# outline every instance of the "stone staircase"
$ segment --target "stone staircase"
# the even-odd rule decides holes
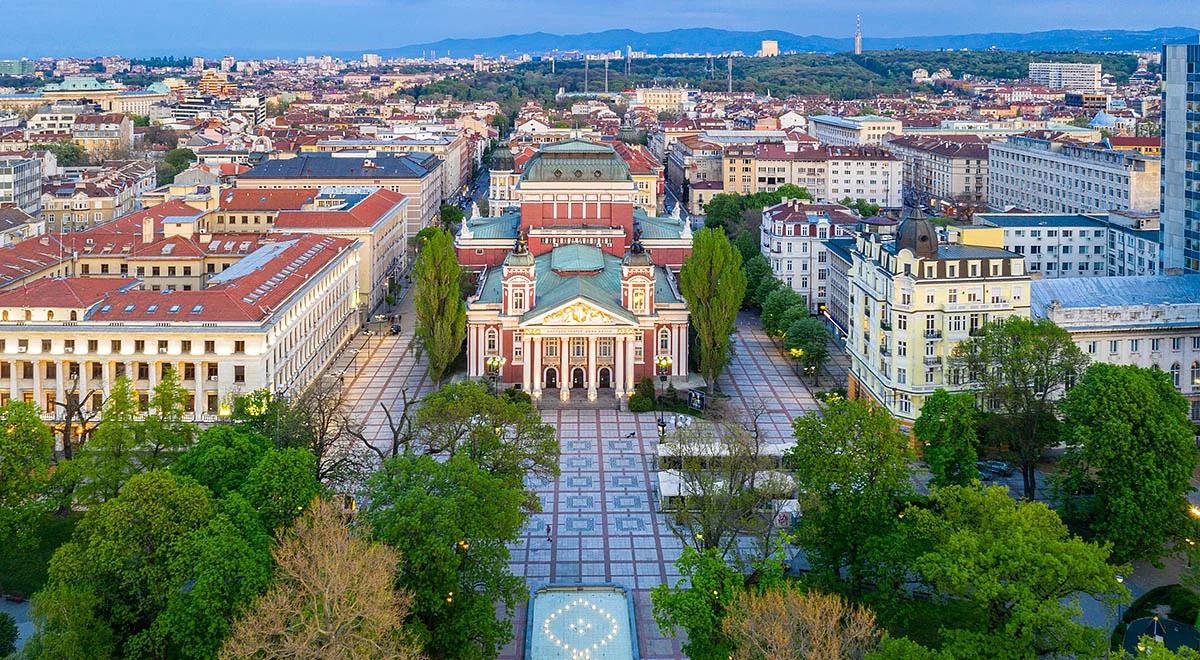
[[[537,407],[542,410],[602,410],[607,409],[620,410],[620,403],[611,389],[599,391],[595,401],[588,401],[586,389],[571,389],[571,398],[565,402],[560,400],[557,389],[543,391],[541,400],[536,402]]]

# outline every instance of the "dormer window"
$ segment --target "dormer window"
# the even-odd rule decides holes
[[[525,312],[526,308],[525,292],[524,288],[513,288],[511,295],[511,314],[520,314]]]

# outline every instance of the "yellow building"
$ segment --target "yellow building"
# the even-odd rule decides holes
[[[910,218],[902,223],[894,240],[885,239],[876,233],[862,233],[855,241],[848,277],[850,293],[847,350],[851,358],[848,387],[851,397],[874,399],[905,423],[917,419],[925,398],[939,388],[955,390],[960,382],[949,365],[954,348],[960,341],[979,332],[985,323],[1014,315],[1030,316],[1030,281],[1022,255],[996,247],[995,231],[958,233],[960,243],[942,243],[932,223],[922,218]],[[982,245],[966,242],[978,239]]]

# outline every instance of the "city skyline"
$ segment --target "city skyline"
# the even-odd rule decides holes
[[[943,0],[927,3],[869,1],[845,8],[812,2],[786,5],[770,0],[736,4],[671,0],[649,6],[622,0],[603,4],[464,0],[445,2],[382,0],[267,0],[198,2],[189,0],[163,7],[140,1],[118,3],[131,12],[94,13],[82,0],[61,0],[53,3],[13,0],[9,9],[0,57],[80,56],[118,54],[129,56],[202,54],[210,57],[228,53],[248,57],[291,56],[312,53],[358,53],[454,38],[481,38],[541,32],[567,34],[619,29],[643,31],[711,26],[740,31],[781,30],[803,35],[850,38],[856,14],[862,14],[864,34],[867,38],[951,35],[984,32],[1031,32],[1059,29],[1143,29],[1200,24],[1200,7],[1183,0],[1157,0],[1140,4],[1144,11],[1129,15],[1116,2],[1085,3],[1075,0],[1049,8],[1032,0],[1009,3],[1001,10],[990,6],[987,30],[981,29],[974,12],[964,10],[964,3]],[[220,21],[197,21],[198,16],[238,17]],[[565,4],[573,5],[572,11],[561,11]]]

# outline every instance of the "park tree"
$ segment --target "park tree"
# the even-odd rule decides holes
[[[762,302],[762,310],[760,319],[764,330],[767,334],[777,337],[783,336],[787,328],[780,325],[785,313],[795,307],[801,307],[807,311],[807,305],[804,297],[789,286],[781,286],[770,293]]]
[[[860,594],[872,570],[870,550],[874,540],[893,533],[901,500],[911,494],[908,441],[886,410],[868,401],[834,398],[827,402],[822,412],[811,412],[792,421],[797,443],[785,454],[785,463],[792,471],[797,485],[799,507],[804,513],[796,526],[795,542],[803,548],[817,575],[833,586],[849,586],[852,594]]]
[[[142,468],[146,471],[165,467],[192,445],[198,432],[196,425],[184,420],[188,413],[187,392],[181,385],[177,370],[168,367],[154,388],[149,400],[149,407],[137,429],[142,440],[138,455]]]
[[[514,390],[494,396],[482,382],[464,381],[444,386],[426,396],[417,410],[411,430],[412,439],[404,443],[420,452],[451,457],[461,454],[492,474],[503,477],[512,486],[521,488],[526,476],[549,481],[559,475],[559,447],[554,426],[544,422],[539,412],[528,397]]]
[[[881,634],[872,611],[861,605],[849,603],[841,595],[814,591],[805,591],[791,582],[778,587],[759,591],[743,591],[735,594],[722,621],[722,629],[733,643],[734,650],[729,657],[735,660],[775,660],[785,658],[801,660],[860,660],[878,644]]]
[[[780,186],[774,191],[774,195],[779,199],[775,203],[784,199],[791,199],[812,200],[813,196],[807,188],[799,186],[795,184],[788,183]]]
[[[713,196],[704,206],[706,228],[725,229],[737,224],[740,220],[744,208],[741,196],[735,193],[720,193]]]
[[[412,594],[412,629],[432,657],[494,657],[513,636],[511,618],[518,602],[525,598],[524,582],[507,570],[510,556],[507,544],[515,542],[528,517],[522,510],[527,498],[524,490],[472,463],[468,456],[460,454],[442,462],[429,455],[408,454],[389,459],[368,481],[362,519],[371,530],[374,539],[391,545],[402,557],[396,573],[396,586]]]
[[[19,635],[19,631],[15,619],[8,612],[0,612],[0,657],[7,657],[16,651],[16,645]]]
[[[733,638],[723,629],[722,622],[729,608],[738,596],[748,591],[757,592],[780,587],[784,580],[781,562],[774,558],[756,563],[748,573],[728,563],[716,549],[699,550],[691,546],[685,546],[676,564],[682,577],[675,585],[660,584],[651,591],[654,619],[663,634],[674,635],[676,627],[685,630],[688,639],[681,648],[685,656],[694,660],[727,660],[735,649]]]
[[[779,278],[772,276],[762,278],[753,290],[747,289],[747,297],[750,298],[754,305],[761,308],[766,299],[774,292],[785,287],[783,283]]]
[[[44,150],[54,153],[58,167],[76,167],[88,164],[87,153],[83,147],[76,143],[69,140],[61,140],[49,143],[38,143],[30,145],[28,149],[38,151]]]
[[[360,538],[349,528],[339,506],[318,498],[279,540],[271,552],[276,567],[273,585],[255,601],[246,616],[237,622],[221,649],[222,658],[288,658],[316,660],[326,658],[419,658],[419,649],[408,640],[403,628],[412,597],[396,588],[396,571],[401,558],[387,545]]]
[[[272,447],[270,441],[259,433],[233,425],[214,425],[200,433],[196,445],[181,455],[170,467],[170,471],[176,474],[189,477],[208,488],[217,498],[240,489],[249,473]]]
[[[296,447],[270,450],[263,454],[256,465],[248,471],[237,492],[254,504],[264,529],[273,531],[289,525],[305,505],[321,491],[321,485],[316,476],[316,458],[307,450]]]
[[[701,372],[707,382],[707,391],[711,395],[714,384],[728,363],[730,338],[746,289],[746,276],[742,269],[741,256],[730,244],[723,231],[705,228],[695,234],[692,254],[684,261],[679,278],[681,290],[689,306],[691,323],[696,333]]]
[[[979,416],[974,404],[974,397],[968,393],[950,393],[940,388],[924,400],[920,414],[913,427],[913,433],[922,446],[923,454],[933,476],[931,484],[936,486],[967,485],[980,478],[975,464],[978,457],[977,425]]]
[[[33,613],[38,631],[30,641],[30,653],[35,657],[208,657],[215,653],[230,618],[270,582],[269,536],[247,515],[244,501],[223,507],[213,500],[207,489],[189,479],[159,470],[130,477],[118,496],[91,507],[76,528],[71,540],[59,548],[51,561],[47,586],[33,598]]]
[[[1061,403],[1067,451],[1063,460],[1066,490],[1073,493],[1085,489],[1094,494],[1087,521],[1096,538],[1110,542],[1116,561],[1154,560],[1183,544],[1184,539],[1196,536],[1196,523],[1189,515],[1191,478],[1196,465],[1195,428],[1188,418],[1188,402],[1173,386],[1170,375],[1160,370],[1098,363],[1091,365]]]
[[[784,340],[784,347],[799,360],[804,369],[812,374],[814,387],[818,385],[820,373],[830,358],[829,344],[830,336],[825,324],[819,317],[807,316],[792,322],[787,328]],[[788,312],[781,316],[782,321],[788,321]]]
[[[1084,541],[1072,535],[1053,510],[1041,503],[1013,500],[1004,487],[950,486],[932,491],[928,504],[909,506],[903,513],[904,524],[911,535],[912,570],[945,601],[968,605],[976,612],[942,628],[943,651],[956,658],[1102,657],[1106,646],[1107,632],[1080,622],[1079,595],[1086,594],[1106,602],[1128,598],[1128,594],[1117,578],[1118,571],[1129,568],[1109,564],[1109,547]]]
[[[1086,368],[1088,360],[1071,338],[1070,334],[1047,319],[1031,320],[1011,315],[1004,320],[986,324],[979,335],[969,337],[957,345],[951,358],[951,369],[980,399],[994,406],[1000,422],[1009,429],[1023,477],[1025,498],[1032,500],[1036,494],[1036,465],[1043,452],[1055,440],[1044,421],[1054,417],[1054,403]]]
[[[759,239],[756,233],[748,230],[740,230],[734,237],[732,243],[742,255],[743,263],[747,270],[747,275],[748,285],[752,278],[750,270],[750,262],[756,257],[762,257],[759,244]]]
[[[109,398],[104,402],[102,420],[93,432],[91,437],[72,460],[61,464],[62,479],[72,485],[75,499],[84,505],[94,505],[116,497],[122,485],[132,476],[143,470],[136,454],[139,447],[139,402],[128,378],[120,377],[113,383]]]
[[[716,551],[724,558],[737,557],[739,538],[751,537],[757,541],[759,556],[765,557],[777,547],[776,518],[781,512],[780,503],[793,498],[792,480],[776,469],[778,455],[771,453],[769,444],[759,430],[757,416],[749,427],[731,421],[722,423],[698,422],[681,427],[665,437],[659,448],[659,458],[669,463],[679,480],[679,500],[671,505],[667,517],[672,530],[684,545],[690,545],[701,551]]]
[[[465,214],[459,207],[451,204],[442,204],[439,208],[439,218],[442,228],[448,232],[454,231],[456,226],[463,221]]]
[[[53,460],[54,441],[52,432],[42,420],[36,404],[11,399],[0,408],[0,538],[4,538],[4,546],[0,551],[0,556],[14,555],[28,549],[35,536],[36,525],[45,508],[42,497],[50,481],[50,467]]]
[[[465,305],[460,286],[461,270],[455,254],[451,234],[440,230],[432,233],[422,244],[413,269],[415,291],[414,303],[416,314],[416,337],[427,359],[430,379],[436,384],[440,384],[451,365],[461,351],[466,333]]]
[[[743,263],[746,274],[747,286],[747,294],[744,301],[745,306],[759,306],[759,301],[752,295],[766,278],[775,279],[771,267],[765,256],[761,254],[756,254],[747,259],[743,252]]]

